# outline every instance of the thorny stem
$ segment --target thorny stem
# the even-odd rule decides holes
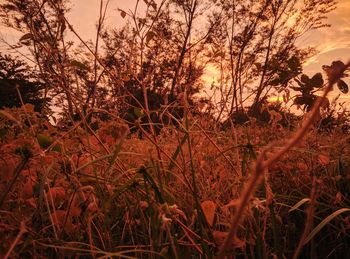
[[[333,85],[340,79],[346,69],[350,67],[350,60],[342,69],[338,69],[333,73],[329,76],[329,80],[326,86],[322,97],[317,100],[312,110],[308,119],[300,130],[296,132],[294,137],[278,152],[273,155],[266,161],[264,161],[264,157],[266,153],[270,150],[270,146],[263,150],[259,156],[256,163],[254,172],[252,176],[246,184],[241,196],[239,204],[237,206],[237,210],[232,220],[230,229],[226,238],[223,244],[220,248],[217,258],[224,258],[225,254],[228,249],[232,245],[232,241],[236,236],[237,230],[245,209],[248,204],[250,199],[254,193],[266,169],[271,165],[278,160],[287,152],[297,144],[301,141],[307,131],[313,123],[327,95],[331,90]]]

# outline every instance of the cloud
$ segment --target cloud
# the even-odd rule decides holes
[[[329,14],[329,18],[327,22],[332,26],[330,27],[322,28],[318,30],[312,31],[303,37],[299,43],[302,46],[313,46],[318,50],[318,54],[308,60],[305,64],[304,68],[306,73],[319,72],[322,65],[330,63],[335,60],[343,60],[345,63],[350,57],[350,0],[343,0],[338,5],[336,10]]]

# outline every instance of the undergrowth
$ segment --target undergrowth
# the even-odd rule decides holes
[[[95,120],[93,132],[82,121],[65,129],[52,126],[47,120],[34,111],[32,105],[25,105],[20,108],[0,110],[0,211],[1,257],[69,257],[168,258],[215,257],[230,228],[230,223],[239,202],[239,196],[257,158],[269,144],[271,152],[282,148],[285,140],[291,137],[302,122],[295,122],[294,127],[284,128],[278,122],[262,125],[252,118],[243,124],[221,130],[206,118],[186,117],[178,127],[165,126],[156,138],[142,130],[142,139],[136,134],[130,134],[127,125],[118,118],[105,121]],[[312,225],[304,240],[301,256],[305,258],[341,258],[350,253],[349,219],[350,203],[349,197],[350,139],[343,131],[332,128],[326,132],[314,128],[309,129],[304,140],[287,153],[283,158],[270,166],[250,203],[245,209],[244,218],[230,247],[230,254],[239,258],[292,257],[303,234],[306,222]],[[309,204],[313,204],[313,213],[307,211]]]

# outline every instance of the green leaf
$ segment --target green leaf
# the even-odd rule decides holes
[[[134,114],[139,118],[143,117],[144,115],[144,113],[142,109],[135,107],[134,110]]]
[[[52,151],[59,152],[60,153],[62,151],[61,146],[60,144],[56,144],[52,149]]]
[[[88,70],[88,67],[84,64],[81,62],[76,60],[72,60],[71,63],[72,66],[78,69],[83,70]]]
[[[350,212],[350,208],[343,208],[334,212],[323,220],[323,221],[314,228],[305,240],[304,243],[304,245],[308,243],[320,230],[332,220],[339,215],[345,212]]]
[[[344,94],[347,94],[349,92],[349,88],[347,84],[342,80],[338,80],[337,85],[338,89]]]
[[[302,205],[305,203],[310,201],[310,198],[305,198],[301,200],[294,205],[288,212],[291,212],[297,209]]]
[[[49,136],[42,134],[38,134],[37,136],[37,140],[39,144],[42,148],[46,148],[50,146],[53,142],[53,139]]]

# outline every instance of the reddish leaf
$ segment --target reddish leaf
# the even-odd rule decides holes
[[[211,226],[213,226],[214,221],[215,217],[216,205],[213,201],[208,200],[201,203],[201,207],[208,223]]]
[[[330,159],[328,155],[320,154],[318,158],[319,162],[324,166],[328,165],[330,163]]]

